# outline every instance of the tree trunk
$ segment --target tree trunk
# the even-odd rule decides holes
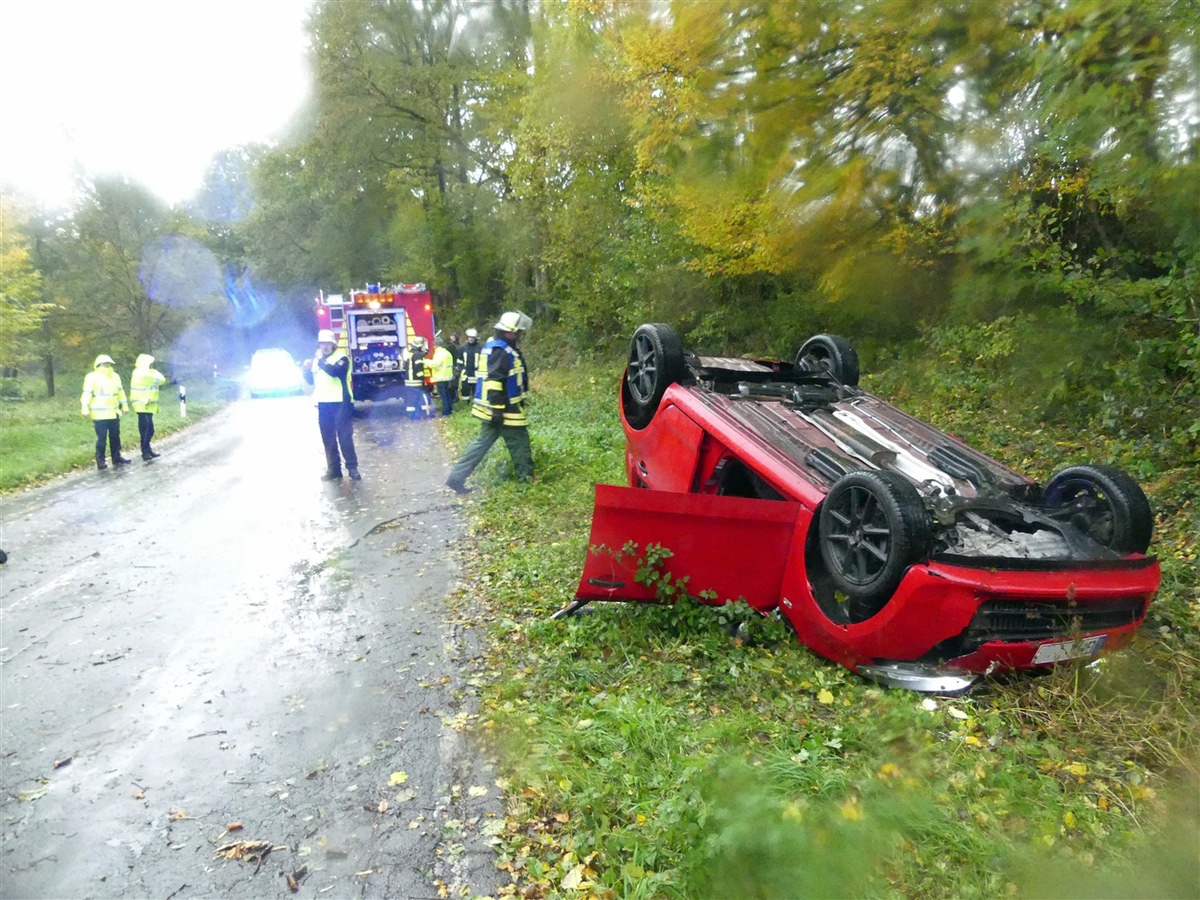
[[[53,399],[55,395],[54,360],[53,358],[50,327],[48,317],[42,319],[42,331],[44,342],[43,362],[44,368],[44,378],[46,389],[46,395],[48,399]]]

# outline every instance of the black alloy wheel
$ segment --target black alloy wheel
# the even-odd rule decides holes
[[[850,622],[861,622],[880,611],[897,587],[909,567],[927,554],[931,539],[931,528],[928,516],[916,488],[901,476],[893,472],[864,470],[849,473],[837,481],[822,504],[819,521],[820,550],[831,579],[847,599]]]
[[[682,341],[677,331],[669,325],[658,323],[640,325],[631,339],[627,364],[622,383],[622,397],[626,420],[636,429],[644,428],[650,423],[669,384],[682,380],[687,373]]]

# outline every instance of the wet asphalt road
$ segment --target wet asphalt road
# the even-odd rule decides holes
[[[355,423],[363,482],[322,483],[324,461],[310,399],[241,400],[217,416],[158,444],[162,459],[117,470],[74,474],[49,486],[0,500],[7,565],[0,569],[0,791],[3,803],[0,896],[15,897],[423,897],[488,895],[500,885],[489,837],[500,827],[502,808],[494,773],[459,730],[473,709],[478,636],[453,622],[444,599],[456,586],[464,529],[459,501],[441,487],[448,465],[437,422],[407,422],[385,407]],[[237,841],[266,842],[266,858],[229,859],[219,851]]]

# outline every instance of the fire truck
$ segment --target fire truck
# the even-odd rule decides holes
[[[351,359],[351,389],[354,400],[363,401],[403,396],[408,348],[417,336],[425,338],[428,349],[434,346],[435,330],[430,293],[423,283],[393,285],[390,289],[374,283],[345,294],[319,294],[316,300],[317,328],[332,330]]]

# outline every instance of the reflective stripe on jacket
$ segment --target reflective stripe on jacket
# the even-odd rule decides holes
[[[418,386],[424,383],[428,374],[428,360],[417,352],[410,350],[405,367],[405,382],[411,386]]]
[[[473,385],[476,383],[476,378],[480,363],[481,347],[478,343],[471,343],[469,342],[460,348],[465,376],[468,382]]]
[[[525,396],[528,390],[528,375],[523,357],[519,350],[500,338],[495,338],[484,345],[480,353],[480,376],[477,380],[471,415],[490,422],[495,411],[503,411],[503,425],[528,426],[528,421],[524,407]]]
[[[346,382],[346,377],[349,370],[349,358],[343,350],[335,349],[331,354],[324,358],[313,362],[311,371],[314,385],[313,398],[318,403],[331,403],[352,402]]]
[[[159,396],[159,386],[167,381],[165,376],[150,365],[154,358],[144,353],[137,359],[134,370],[131,374],[129,398],[134,411],[141,413],[154,413],[158,412]]]
[[[118,418],[120,413],[128,411],[128,405],[121,378],[111,367],[98,365],[95,370],[85,376],[81,398],[81,412],[96,421],[109,420]]]

